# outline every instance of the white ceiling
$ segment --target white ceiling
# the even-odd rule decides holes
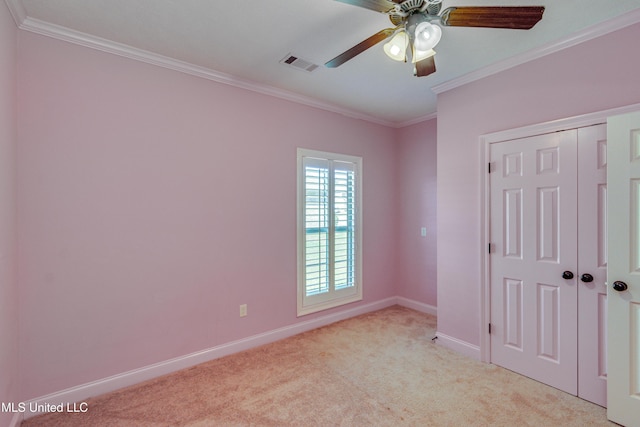
[[[443,7],[466,5],[542,5],[546,7],[542,21],[529,31],[476,28],[444,27],[442,40],[436,50],[437,72],[427,77],[413,77],[411,65],[390,60],[383,52],[381,43],[335,69],[320,67],[310,74],[279,63],[289,53],[320,65],[380,30],[393,26],[385,14],[330,0],[6,0],[21,28],[182,70],[195,74],[392,126],[407,124],[436,115],[436,95],[432,87],[445,87],[452,82],[490,73],[571,43],[599,32],[640,21],[640,0],[444,0]]]

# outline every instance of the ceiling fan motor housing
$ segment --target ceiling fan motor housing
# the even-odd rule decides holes
[[[422,21],[436,19],[442,5],[442,0],[405,0],[405,1],[395,6],[395,8],[388,12],[390,20],[396,26],[403,24],[414,15],[422,16]]]
[[[411,13],[412,12],[417,9],[421,8],[425,2],[424,0],[406,0],[400,4],[400,8],[405,12]]]
[[[427,0],[427,5],[426,10],[429,15],[436,15],[440,12],[442,4],[442,0]]]

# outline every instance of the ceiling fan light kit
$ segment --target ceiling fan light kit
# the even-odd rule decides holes
[[[443,36],[441,26],[458,27],[474,27],[516,29],[528,30],[541,20],[545,9],[544,6],[487,6],[449,7],[441,12],[442,0],[336,0],[341,2],[387,14],[395,27],[384,29],[325,63],[327,68],[336,68],[371,47],[390,37],[393,38],[383,46],[384,52],[392,59],[406,62],[409,48],[414,66],[414,75],[420,77],[435,73],[434,48]]]
[[[421,22],[416,27],[414,34],[414,47],[416,50],[427,51],[433,49],[441,39],[442,31],[440,27],[427,22]]]
[[[406,50],[409,44],[409,38],[406,32],[402,29],[397,31],[390,41],[386,43],[383,47],[384,52],[392,59],[398,61],[406,61]]]

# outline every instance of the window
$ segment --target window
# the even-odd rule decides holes
[[[362,299],[361,266],[361,203],[362,159],[358,157],[300,149],[298,149],[298,290],[298,316],[353,302]]]

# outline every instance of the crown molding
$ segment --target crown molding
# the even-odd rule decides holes
[[[20,27],[24,21],[26,19],[27,15],[21,0],[4,0],[15,22],[17,27]]]
[[[574,33],[567,37],[495,63],[481,69],[477,70],[435,86],[432,89],[437,95],[447,91],[509,69],[525,63],[599,37],[637,23],[640,22],[640,9],[636,9],[614,18],[595,25],[578,32]]]
[[[400,128],[437,118],[437,112],[403,122],[396,122],[383,119],[282,89],[252,81],[140,49],[28,17],[21,0],[5,0],[16,25],[23,30],[139,61],[236,87],[342,115],[351,118],[358,119],[393,128]],[[562,39],[509,58],[435,86],[431,90],[439,94],[525,63],[562,50],[640,22],[640,8],[607,21],[593,26]]]
[[[433,112],[433,113],[413,119],[395,124],[395,126],[393,127],[400,128],[415,125],[419,123],[437,118],[437,112]]]
[[[25,17],[19,26],[20,29],[56,39],[109,53],[202,78],[243,89],[274,97],[330,112],[336,113],[350,118],[363,120],[388,127],[399,127],[399,123],[383,119],[312,98],[282,89],[240,78],[236,76],[186,62],[109,40],[29,17]],[[19,6],[20,0],[5,0]]]

